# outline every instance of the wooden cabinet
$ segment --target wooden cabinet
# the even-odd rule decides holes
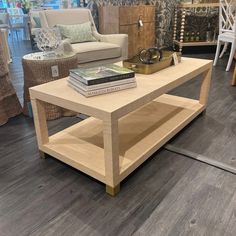
[[[129,40],[129,57],[135,56],[140,50],[146,48],[155,46],[155,6],[151,5],[140,5],[138,6],[105,6],[99,8],[99,30],[101,34],[108,34],[123,33],[128,34]]]

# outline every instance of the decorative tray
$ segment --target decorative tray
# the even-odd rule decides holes
[[[140,60],[138,55],[130,59],[128,59],[123,61],[123,66],[134,71],[135,73],[146,74],[151,74],[157,72],[170,66],[174,64],[173,59],[173,54],[176,53],[178,58],[178,61],[181,62],[181,54],[176,52],[170,51],[161,51],[163,52],[163,56],[161,60],[156,62],[157,63],[149,64],[145,64],[142,62]]]

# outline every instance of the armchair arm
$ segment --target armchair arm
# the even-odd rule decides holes
[[[113,34],[103,35],[96,32],[94,35],[99,41],[104,42],[116,44],[120,46],[122,50],[122,59],[124,59],[124,60],[128,58],[128,35],[126,34]]]

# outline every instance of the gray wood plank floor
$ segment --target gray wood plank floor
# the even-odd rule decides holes
[[[110,236],[119,235],[123,236],[130,235],[180,236],[199,235],[209,236],[236,235],[236,176],[234,175],[162,149],[122,183],[120,192],[117,197],[111,198],[106,194],[104,185],[74,169],[52,158],[48,158],[44,160],[39,159],[37,149],[33,121],[21,115],[12,119],[5,125],[0,128],[0,236],[22,236],[31,235],[35,236],[86,235],[106,235]],[[234,164],[236,151],[235,146],[235,102],[236,88],[230,87],[229,82],[232,73],[222,72],[227,61],[223,60],[222,65],[214,69],[210,100],[206,115],[198,118],[170,143],[229,163]],[[16,46],[14,61],[11,66],[13,81],[19,95],[22,99],[23,76],[20,62],[21,56],[30,50],[29,43],[22,43]],[[48,123],[50,132],[53,133],[76,122],[80,122],[78,118],[65,118]],[[193,97],[197,95],[195,90],[199,84],[199,80],[186,84],[172,92],[176,94],[186,94],[186,96]],[[194,55],[201,57],[214,57],[211,55]]]
[[[209,103],[206,114],[195,121],[194,125],[190,125],[175,139],[171,143],[177,146],[206,156],[218,161],[231,165],[236,168],[236,128],[235,124],[236,112],[236,87],[231,86],[230,83],[233,75],[232,70],[229,72],[225,72],[227,55],[224,60],[220,60],[223,64],[217,63],[220,65],[213,69],[213,73],[212,82],[209,100]],[[199,81],[196,80],[174,90],[172,93],[177,94],[184,94],[188,97],[196,97],[198,94]],[[204,55],[196,55],[194,56],[204,57]],[[232,68],[233,70],[234,62]]]

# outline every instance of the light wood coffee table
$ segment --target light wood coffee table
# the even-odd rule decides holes
[[[46,153],[89,175],[106,184],[106,189],[107,193],[114,195],[119,192],[120,182],[132,172],[177,133],[189,123],[198,115],[206,109],[211,77],[212,61],[197,59],[183,58],[180,64],[151,75],[146,75],[136,74],[138,87],[109,94],[86,98],[67,86],[67,78],[30,88],[30,94],[33,108],[35,125],[39,149],[43,154]],[[77,112],[85,114],[91,117],[49,137],[48,132],[43,102],[47,102]],[[203,75],[203,81],[200,90],[200,95],[199,100],[195,100],[166,94],[169,91],[192,79],[199,79],[198,75]]]

